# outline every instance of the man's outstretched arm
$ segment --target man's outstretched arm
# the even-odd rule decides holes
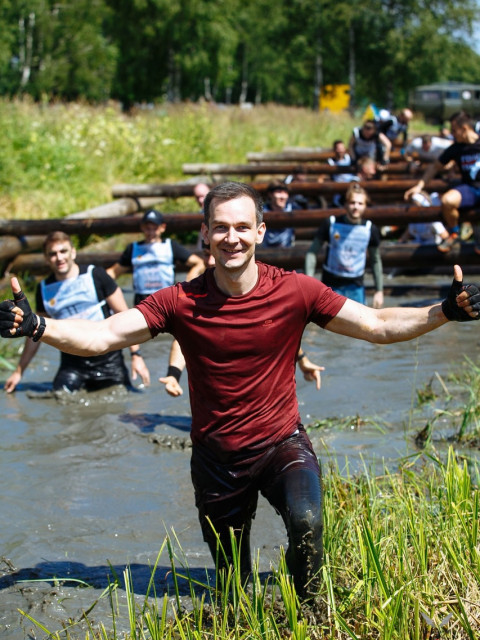
[[[328,323],[326,329],[341,334],[379,344],[387,344],[409,340],[429,332],[452,320],[461,322],[480,319],[480,290],[475,284],[464,285],[462,269],[456,264],[454,270],[454,278],[447,298],[441,303],[422,308],[410,307],[389,307],[382,309],[372,309],[348,299],[337,316]]]
[[[34,341],[40,340],[67,353],[86,357],[100,354],[145,342],[150,339],[151,335],[144,317],[138,309],[132,309],[119,313],[99,322],[77,319],[56,320],[49,318],[45,321],[45,325],[41,324],[38,316],[32,312],[28,301],[21,291],[17,278],[12,278],[12,289],[14,300],[0,303],[0,334],[4,337],[19,337],[25,335],[32,337]]]

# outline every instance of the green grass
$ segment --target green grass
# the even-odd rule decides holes
[[[79,621],[66,621],[59,630],[47,629],[25,612],[21,612],[50,638],[91,638],[140,640],[193,639],[243,640],[257,638],[262,640],[340,638],[363,638],[400,640],[432,638],[473,639],[480,636],[480,599],[479,468],[457,458],[451,449],[443,462],[432,450],[407,461],[394,472],[385,469],[381,475],[342,476],[333,465],[324,477],[325,515],[325,560],[322,585],[313,606],[299,604],[282,553],[267,580],[262,582],[256,568],[251,585],[241,584],[237,563],[219,579],[219,588],[193,580],[175,534],[166,537],[158,556],[144,600],[136,598],[131,573],[127,570],[122,577],[116,576],[109,588],[100,597],[110,599],[112,620],[99,622],[95,615],[96,600]],[[163,554],[167,555],[173,578],[174,594],[156,593],[154,585],[155,568]],[[190,584],[191,606],[186,608],[179,590],[180,579]],[[126,592],[126,604],[119,605],[119,590]],[[117,631],[121,623],[129,629],[126,635]]]
[[[360,121],[347,115],[318,114],[310,110],[271,105],[245,110],[235,107],[221,109],[208,104],[163,106],[129,115],[123,114],[116,103],[95,107],[79,103],[44,105],[25,101],[9,101],[2,99],[0,103],[0,127],[3,135],[0,163],[0,218],[37,219],[60,217],[111,201],[111,187],[118,183],[175,182],[187,179],[182,173],[182,164],[190,162],[242,163],[246,161],[246,153],[253,151],[275,151],[287,146],[330,147],[334,139],[340,138],[348,142],[352,128]],[[164,210],[191,210],[192,198],[167,202]],[[422,131],[429,127],[418,121],[414,127]]]

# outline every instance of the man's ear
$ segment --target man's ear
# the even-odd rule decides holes
[[[73,246],[72,245],[71,253],[73,260],[75,260],[77,255],[76,248]]]
[[[202,239],[205,244],[209,245],[208,231],[208,227],[202,221],[201,228],[201,235]]]
[[[266,225],[264,221],[257,226],[257,236],[255,242],[257,244],[261,244],[263,241],[266,230]]]

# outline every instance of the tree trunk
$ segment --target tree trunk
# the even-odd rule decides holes
[[[319,111],[320,107],[320,97],[323,84],[323,69],[322,46],[321,8],[320,0],[317,0],[316,10],[317,18],[317,29],[315,46],[316,50],[315,59],[314,82],[313,91],[313,103],[312,107],[314,111]]]
[[[31,12],[28,17],[28,22],[25,26],[25,21],[22,17],[19,22],[19,28],[21,36],[20,47],[21,76],[20,83],[21,89],[25,88],[29,81],[31,73],[31,69],[33,50],[33,32],[35,24],[35,13]]]
[[[248,67],[247,52],[247,48],[245,45],[243,48],[242,71],[242,75],[241,92],[239,99],[240,105],[244,105],[247,100],[248,82]]]
[[[206,101],[210,102],[214,101],[213,100],[211,89],[211,84],[210,79],[211,78],[208,77],[204,78],[204,96]]]
[[[356,67],[355,44],[355,33],[353,24],[353,20],[351,20],[349,26],[349,77],[350,93],[349,110],[352,116],[353,116],[356,103]]]

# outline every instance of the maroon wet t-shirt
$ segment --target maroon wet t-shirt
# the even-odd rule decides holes
[[[160,332],[169,332],[178,339],[187,363],[192,415],[192,442],[206,446],[221,459],[259,451],[290,436],[300,421],[295,388],[295,370],[296,356],[305,326],[311,321],[323,327],[340,311],[346,299],[336,294],[316,279],[258,262],[259,278],[255,288],[242,297],[228,297],[216,286],[213,269],[208,269],[201,277],[156,292],[137,306],[144,316],[153,337]]]

